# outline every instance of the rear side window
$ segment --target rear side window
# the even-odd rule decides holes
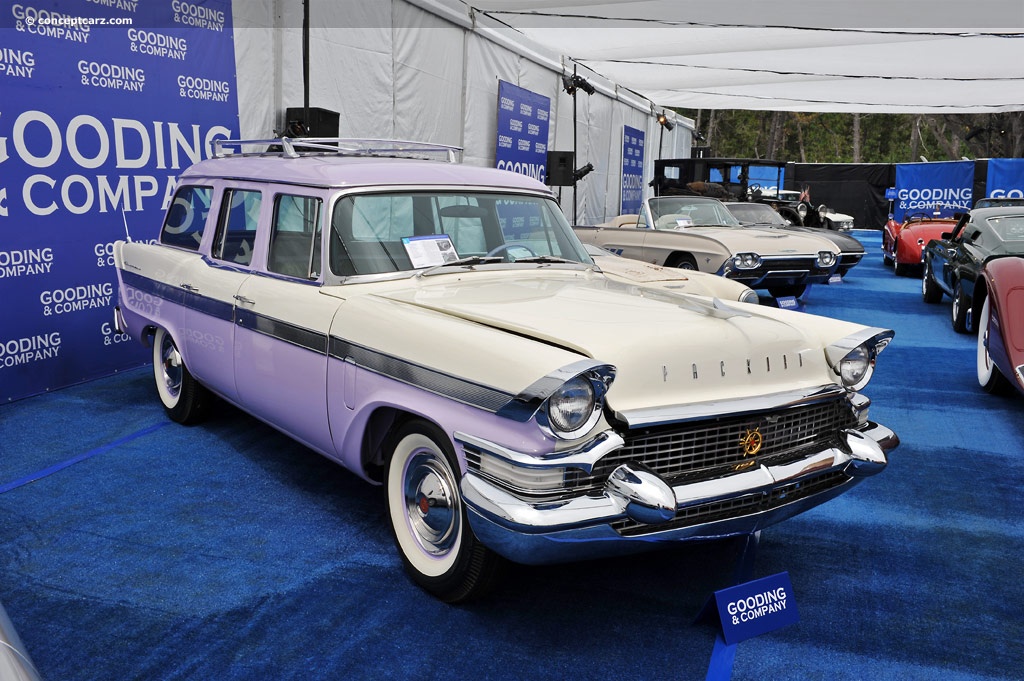
[[[212,188],[199,186],[181,186],[177,191],[165,218],[160,237],[161,243],[195,251],[199,249],[205,223],[210,209]]]
[[[267,269],[279,274],[311,280],[315,280],[320,276],[321,246],[321,228],[320,219],[321,201],[317,198],[292,195],[279,195],[275,198],[273,223]]]
[[[225,189],[212,255],[216,259],[242,265],[249,265],[251,261],[252,251],[255,244],[261,206],[261,193],[257,191]]]

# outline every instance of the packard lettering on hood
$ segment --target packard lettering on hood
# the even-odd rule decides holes
[[[474,598],[491,586],[503,560],[542,563],[638,551],[667,543],[754,532],[833,498],[884,468],[897,436],[868,418],[870,400],[861,393],[894,332],[742,302],[758,298],[731,279],[591,257],[566,221],[548,188],[524,175],[451,163],[460,150],[434,145],[372,140],[280,141],[280,154],[266,154],[267,142],[223,142],[234,150],[184,171],[156,244],[116,242],[113,252],[120,286],[115,329],[152,346],[156,388],[169,418],[187,424],[205,416],[216,393],[384,489],[391,529],[404,566],[416,583],[448,602]],[[232,207],[206,222],[188,218],[219,205]],[[77,291],[53,296],[79,300]]]

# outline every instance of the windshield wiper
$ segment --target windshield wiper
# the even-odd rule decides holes
[[[514,259],[513,263],[542,263],[540,264],[553,263],[584,264],[577,260],[573,260],[554,256],[544,255],[539,255]]]
[[[483,264],[491,264],[499,262],[503,260],[503,256],[481,256],[473,255],[443,263],[417,272],[415,276],[426,276],[442,268],[463,266],[470,267]]]

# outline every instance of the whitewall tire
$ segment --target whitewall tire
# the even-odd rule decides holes
[[[978,332],[977,345],[977,376],[979,384],[987,393],[1002,395],[1009,394],[1012,388],[1008,381],[992,361],[988,351],[988,342],[990,334],[990,322],[991,318],[990,299],[986,296],[977,323]]]
[[[387,510],[395,543],[407,572],[417,584],[440,599],[449,602],[467,601],[486,593],[497,580],[501,559],[477,541],[468,524],[459,486],[458,463],[448,437],[433,424],[414,419],[399,426],[389,439],[389,455],[385,485]]]
[[[194,379],[188,370],[172,336],[162,328],[158,328],[153,337],[153,363],[154,379],[159,397],[169,418],[179,423],[190,424],[198,422],[206,415],[212,396],[207,390]]]

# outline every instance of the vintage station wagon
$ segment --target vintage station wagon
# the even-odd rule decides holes
[[[114,250],[120,283],[117,327],[152,347],[157,393],[171,419],[185,424],[198,421],[216,394],[383,489],[392,531],[403,564],[416,583],[448,602],[476,597],[494,582],[505,560],[536,564],[642,550],[670,542],[751,533],[833,498],[884,467],[897,436],[868,418],[869,400],[860,393],[893,332],[606,276],[586,253],[547,187],[522,175],[454,163],[458,149],[370,140],[282,140],[221,143],[215,156],[183,172],[156,244],[118,242]]]

